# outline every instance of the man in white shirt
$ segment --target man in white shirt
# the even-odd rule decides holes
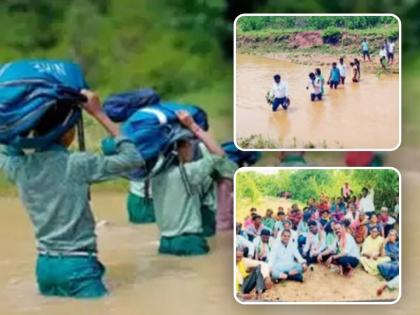
[[[303,282],[303,273],[307,268],[306,261],[302,257],[298,250],[296,244],[290,241],[291,234],[290,230],[286,229],[281,232],[281,239],[276,239],[268,259],[268,264],[271,271],[271,275],[272,279],[276,281],[288,279]]]
[[[313,264],[317,262],[317,258],[320,253],[326,249],[326,234],[324,230],[319,229],[317,221],[310,220],[308,224],[310,232],[307,235],[306,242],[303,248],[303,254],[308,264]]]
[[[379,52],[380,63],[385,70],[386,66],[386,62],[388,55],[387,51],[386,46],[382,46],[382,47]]]
[[[346,73],[347,69],[347,65],[344,63],[344,59],[342,56],[339,60],[339,64],[337,66],[338,70],[339,68],[340,76],[340,83],[343,84],[345,83]]]
[[[391,41],[388,42],[388,60],[390,64],[393,64],[394,58],[395,42],[391,40]]]
[[[370,217],[372,213],[376,212],[375,211],[374,200],[374,191],[371,187],[370,190],[366,187],[362,187],[362,197],[360,200],[359,208],[360,212],[363,212]]]
[[[321,91],[322,86],[321,79],[311,72],[309,75],[309,80],[308,84],[307,89],[310,89],[310,93],[311,101],[315,101],[317,99],[322,100],[322,89]]]
[[[277,111],[278,107],[281,106],[286,111],[290,103],[290,101],[288,97],[288,88],[286,82],[282,81],[280,76],[281,75],[277,74],[274,77],[274,82],[272,88],[270,92],[270,99],[274,99],[272,103],[272,108],[273,112]]]
[[[339,266],[340,270],[340,274],[350,277],[353,273],[354,270],[358,265],[360,261],[360,250],[352,235],[346,232],[345,227],[341,224],[334,224],[334,231],[337,237],[337,239],[331,246],[320,255],[325,256],[331,254],[331,255],[327,260],[327,265],[333,264]]]

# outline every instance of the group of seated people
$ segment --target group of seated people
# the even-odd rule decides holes
[[[342,275],[351,277],[355,268],[361,265],[366,272],[372,275],[381,275],[387,282],[399,276],[399,244],[397,228],[398,210],[397,205],[391,215],[387,207],[382,207],[379,212],[368,208],[373,205],[373,189],[363,188],[361,198],[350,195],[333,198],[323,195],[317,201],[313,198],[308,199],[306,207],[301,210],[297,204],[293,204],[287,212],[282,207],[278,208],[277,215],[270,209],[266,210],[265,216],[261,216],[255,208],[250,209],[250,214],[243,222],[236,225],[236,281],[238,294],[244,298],[248,297],[254,288],[259,299],[264,291],[271,288],[273,282],[288,280],[303,282],[303,273],[309,268],[313,269],[313,264],[323,264],[330,268],[334,268]]]

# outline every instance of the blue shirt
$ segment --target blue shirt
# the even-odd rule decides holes
[[[5,173],[9,180],[17,185],[20,197],[34,226],[37,247],[40,252],[58,252],[62,253],[75,252],[97,252],[95,229],[95,222],[89,202],[88,194],[90,184],[113,178],[113,177],[142,166],[144,162],[134,145],[126,140],[117,139],[118,153],[111,156],[106,156],[82,152],[70,153],[65,147],[58,145],[53,146],[45,151],[28,154],[10,155],[0,152],[0,167]]]
[[[362,50],[364,51],[368,51],[369,49],[368,42],[362,42]]]
[[[330,74],[331,78],[331,82],[332,81],[338,82],[340,79],[340,72],[338,68],[332,68]]]

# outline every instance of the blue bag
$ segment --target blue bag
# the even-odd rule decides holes
[[[222,146],[227,156],[230,160],[234,162],[240,167],[245,166],[249,166],[253,165],[260,159],[262,155],[261,152],[255,151],[242,151],[238,149],[235,145],[233,141],[228,141],[230,142],[223,143]]]
[[[39,148],[49,145],[59,138],[68,130],[75,125],[80,116],[81,110],[77,105],[86,100],[79,90],[88,88],[79,65],[67,61],[53,60],[24,60],[3,65],[0,70],[0,144],[13,145],[19,148]],[[54,106],[65,106],[68,110],[68,114],[62,124],[47,134],[36,138],[29,138],[28,134],[37,124],[43,115]]]
[[[129,92],[114,94],[108,97],[104,102],[104,110],[107,115],[112,121],[117,122],[122,122],[127,120],[133,113],[142,108],[150,105],[154,105],[160,103],[160,96],[152,89],[146,88],[148,89],[141,89]]]
[[[146,164],[143,168],[124,176],[133,179],[138,179],[145,178],[151,175],[152,169],[155,173],[165,168],[175,160],[176,156],[174,152],[176,142],[182,139],[189,139],[194,137],[192,133],[181,126],[177,117],[176,112],[180,110],[187,111],[199,126],[205,130],[209,129],[207,115],[201,108],[191,105],[185,105],[169,102],[165,102],[140,109],[130,116],[121,126],[121,131],[124,136],[133,141]],[[102,141],[102,149],[105,154],[110,155],[116,153],[116,149],[112,140],[108,138]],[[157,163],[160,155],[163,158],[158,166]]]

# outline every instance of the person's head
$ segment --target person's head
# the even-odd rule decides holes
[[[381,208],[381,214],[384,215],[388,215],[388,208],[384,206]]]
[[[261,232],[261,238],[262,242],[267,243],[269,242],[271,232],[267,229],[263,229]]]
[[[258,228],[261,225],[262,219],[260,215],[254,215],[252,218],[252,219],[254,226]]]
[[[315,80],[316,77],[314,73],[312,72],[308,74],[310,75],[309,76],[310,80]]]
[[[336,68],[337,67],[337,63],[335,62],[332,63],[332,68]]]
[[[344,63],[344,59],[345,58],[341,57],[339,59],[340,64],[343,64]]]
[[[393,243],[395,243],[396,242],[398,238],[398,234],[397,230],[393,229],[392,228],[389,232],[388,237],[389,241]]]
[[[237,247],[236,250],[236,263],[239,263],[242,259],[244,255],[243,249],[239,247]]]
[[[292,222],[289,220],[285,220],[283,223],[284,229],[286,229],[290,230],[292,227]]]
[[[279,206],[277,210],[279,212],[284,212],[284,208],[281,206]]]
[[[358,59],[356,58],[354,58],[354,64],[358,65],[360,63]]]
[[[60,104],[56,104],[49,108],[46,112],[40,119],[36,126],[34,127],[33,132],[35,137],[41,137],[46,135],[52,131],[56,128],[64,123],[69,116],[71,112],[71,108],[68,106],[60,106]],[[66,148],[71,145],[75,138],[76,131],[75,127],[72,127],[60,138],[56,140],[56,143],[65,146]]]
[[[366,218],[366,214],[362,211],[361,213],[360,211],[359,218],[359,222],[363,222]]]
[[[313,198],[309,198],[307,202],[308,207],[309,206],[313,206],[315,203],[315,199]]]
[[[349,203],[349,211],[352,211],[350,212],[354,213],[358,210],[357,209],[354,203]]]
[[[278,211],[277,215],[279,220],[282,221],[285,219],[285,215],[284,211]]]
[[[342,226],[344,226],[345,228],[349,228],[351,224],[351,221],[349,219],[345,219],[341,222]]]
[[[299,211],[300,210],[298,204],[294,203],[294,205],[293,203],[291,207],[292,211]]]
[[[267,209],[266,211],[266,215],[264,215],[268,218],[271,218],[273,214],[273,210],[271,209]]]
[[[350,66],[352,66],[353,68],[354,64],[353,62],[352,62],[350,62]]]
[[[250,210],[250,215],[255,214],[253,213],[257,213],[257,209],[254,207],[253,206]]]
[[[188,140],[182,140],[178,141],[178,148],[177,150],[180,162],[183,163],[187,163],[192,161],[194,157],[194,148],[192,142]]]
[[[362,197],[366,197],[368,195],[369,191],[367,187],[363,187],[361,193],[362,193]]]
[[[379,235],[379,230],[377,226],[374,226],[370,228],[370,236],[374,239],[376,239]]]
[[[344,231],[344,226],[342,224],[338,223],[335,223],[332,225],[334,233],[339,237],[341,237],[343,235]]]
[[[318,231],[318,225],[316,221],[312,220],[311,220],[308,222],[308,226],[311,233],[316,234]]]
[[[356,203],[357,199],[356,196],[353,195],[352,197],[351,195],[350,202],[355,203]]]
[[[345,182],[344,185],[347,189],[349,185],[349,183],[347,182]]]
[[[286,228],[281,232],[281,240],[283,244],[287,245],[289,242],[291,235],[291,230]]]
[[[324,219],[328,219],[329,213],[329,211],[325,210],[321,212],[321,217]]]
[[[278,83],[280,83],[281,79],[281,76],[279,74],[275,74],[277,75],[273,75],[275,76],[273,77],[275,82]]]
[[[322,75],[321,74],[321,69],[320,68],[316,68],[315,70],[315,74],[318,76]]]
[[[372,213],[370,216],[370,223],[372,224],[376,224],[378,222],[378,218],[376,213]]]
[[[366,42],[367,42],[367,38],[364,38],[363,41]]]

